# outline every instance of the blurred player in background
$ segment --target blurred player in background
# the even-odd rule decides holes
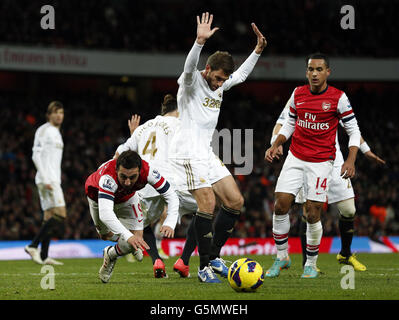
[[[152,166],[156,167],[163,176],[173,185],[173,177],[168,158],[170,141],[179,125],[177,106],[177,101],[171,94],[167,94],[161,106],[161,114],[139,126],[140,117],[134,114],[129,122],[130,131],[132,135],[125,143],[119,146],[114,157],[118,158],[121,153],[127,150],[131,150],[135,151]],[[165,266],[156,244],[156,238],[151,225],[160,219],[165,209],[167,204],[159,192],[148,184],[145,188],[139,191],[140,199],[144,215],[144,239],[149,244],[150,248],[147,253],[152,257],[153,264],[154,276],[157,278],[165,277],[166,273]],[[195,200],[189,192],[180,192],[176,190],[179,200],[179,213],[180,217],[186,214],[191,214],[195,212],[197,208]],[[168,213],[165,219],[168,222]]]
[[[336,137],[336,157],[334,161],[332,177],[327,196],[328,204],[336,204],[339,211],[339,226],[341,241],[341,250],[337,256],[338,263],[353,265],[355,271],[366,271],[366,266],[359,262],[355,256],[351,251],[351,247],[354,231],[354,218],[356,210],[354,198],[354,191],[350,179],[343,179],[340,174],[342,165],[344,160],[340,147],[338,139],[338,131]],[[303,259],[303,267],[306,262],[306,233],[307,229],[306,218],[306,210],[304,205],[303,210],[303,215],[300,222],[300,231]],[[281,128],[289,116],[289,104],[288,102],[281,113],[273,129],[271,144],[274,142]],[[375,161],[378,165],[384,165],[385,161],[373,153],[365,140],[361,136],[360,145],[360,149],[365,156],[371,161]],[[303,198],[303,187],[296,197],[295,202],[301,204],[307,200]],[[278,156],[283,155],[283,149],[280,145],[278,152]],[[340,120],[340,125],[343,125]]]
[[[44,212],[43,223],[38,233],[29,245],[25,247],[25,251],[29,254],[34,262],[40,264],[63,265],[63,263],[52,258],[48,257],[50,242],[52,237],[62,238],[64,234],[66,214],[65,200],[61,186],[61,166],[63,150],[64,145],[60,129],[64,119],[64,111],[63,104],[58,101],[54,101],[49,104],[46,115],[48,121],[37,129],[35,133],[32,159],[37,171],[35,178],[35,182],[38,190],[41,208]],[[37,249],[41,242],[41,250]]]
[[[104,258],[103,264],[99,271],[99,278],[105,283],[109,281],[118,257],[135,251],[137,259],[142,261],[142,249],[151,249],[143,239],[143,224],[144,217],[142,213],[139,201],[139,197],[136,191],[142,189],[149,184],[162,194],[168,204],[168,217],[160,230],[168,237],[173,237],[178,213],[178,197],[169,183],[157,170],[145,161],[135,152],[130,150],[120,154],[119,159],[113,159],[101,165],[96,172],[90,175],[86,181],[85,189],[90,208],[90,212],[98,233],[103,240],[110,240],[119,242],[114,246],[108,246],[103,250]]]
[[[215,271],[226,277],[228,269],[220,257],[220,251],[230,235],[239,216],[244,200],[233,177],[220,160],[214,156],[210,145],[214,131],[216,127],[222,102],[223,92],[240,83],[244,82],[252,71],[259,57],[266,45],[266,40],[254,23],[252,28],[257,38],[257,43],[255,49],[240,67],[235,72],[233,58],[229,53],[218,51],[209,57],[206,64],[205,70],[199,71],[197,67],[201,51],[205,43],[219,28],[211,28],[213,17],[208,12],[202,14],[201,18],[197,16],[197,38],[186,59],[183,72],[178,80],[179,88],[177,96],[179,115],[181,124],[172,141],[171,152],[170,156],[174,170],[174,177],[177,190],[189,190],[193,195],[198,205],[198,209],[194,218],[194,231],[196,235],[200,259],[200,266],[198,272],[198,277],[201,282],[214,283],[222,282],[215,276]],[[212,222],[216,200],[215,194],[221,200],[222,205],[214,223],[214,235],[212,231]]]
[[[331,183],[331,176],[333,172],[333,162],[336,156],[336,134],[339,120],[341,120],[346,131],[349,136],[349,153],[347,159],[342,165],[339,174],[344,178],[352,178],[355,173],[355,162],[361,136],[353,110],[345,93],[327,84],[327,79],[331,72],[328,57],[321,54],[312,54],[307,60],[306,76],[310,84],[295,88],[288,103],[289,107],[289,116],[272,145],[266,152],[265,159],[270,162],[279,155],[279,148],[293,134],[289,153],[285,161],[275,188],[275,208],[273,216],[273,235],[277,250],[277,257],[273,265],[265,274],[269,277],[277,277],[282,269],[290,267],[291,261],[288,252],[288,235],[290,227],[289,210],[301,188],[303,188],[307,216],[306,247],[306,261],[302,278],[316,278],[318,274],[316,263],[322,234],[322,225],[320,219],[321,212]]]

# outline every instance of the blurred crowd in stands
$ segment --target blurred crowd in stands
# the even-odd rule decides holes
[[[0,137],[0,175],[3,182],[0,197],[0,240],[31,239],[37,233],[42,217],[36,188],[34,184],[35,169],[31,159],[31,155],[34,133],[37,127],[46,121],[44,114],[49,102],[56,98],[65,104],[65,118],[62,128],[64,147],[62,183],[66,201],[68,215],[65,239],[98,238],[90,216],[84,190],[85,178],[102,163],[112,157],[117,146],[126,139],[129,133],[127,121],[133,113],[140,113],[143,122],[154,117],[159,111],[163,95],[168,92],[153,92],[144,99],[133,102],[121,97],[84,92],[71,94],[51,92],[44,86],[31,94],[0,91],[0,126],[2,130]],[[399,111],[396,104],[399,99],[399,92],[388,89],[364,89],[361,84],[356,88],[347,88],[343,82],[335,85],[346,91],[355,110],[363,136],[374,152],[387,161],[387,167],[380,167],[366,159],[360,152],[357,159],[357,174],[353,181],[356,197],[357,214],[356,219],[356,235],[375,237],[386,235],[399,234],[399,144],[399,129],[395,120],[399,118]],[[266,100],[256,98],[236,88],[225,95],[217,128],[254,129],[254,161],[253,172],[249,175],[235,176],[245,199],[245,207],[233,234],[237,237],[272,237],[271,231],[275,183],[281,169],[283,161],[267,164],[263,159],[265,150],[269,145],[272,128],[290,93],[283,96],[277,95]],[[329,205],[323,215],[324,236],[338,236],[337,219],[337,209]],[[301,212],[301,207],[293,207],[291,217],[291,236],[298,236],[298,223]],[[176,237],[184,237],[190,217],[186,217],[176,231]],[[347,141],[344,133],[340,138],[344,157],[347,150]]]
[[[333,56],[347,56],[394,57],[398,55],[392,44],[399,26],[397,15],[399,8],[399,2],[390,0],[338,0],[334,1],[318,0],[272,0],[268,1],[250,0],[245,1],[219,0],[215,1],[177,0],[155,0],[141,1],[119,0],[50,0],[44,2],[55,8],[55,30],[42,30],[39,25],[44,14],[39,13],[44,1],[18,0],[1,0],[0,5],[0,43],[16,45],[35,45],[92,49],[106,49],[153,52],[186,52],[194,42],[196,26],[196,16],[207,10],[215,15],[214,25],[221,28],[204,50],[210,52],[223,49],[239,54],[248,53],[255,39],[249,23],[255,22],[271,44],[267,51],[271,55],[290,55],[295,54],[304,56],[315,51],[326,52]],[[343,5],[353,5],[354,29],[342,29],[341,20],[349,11],[340,12]]]

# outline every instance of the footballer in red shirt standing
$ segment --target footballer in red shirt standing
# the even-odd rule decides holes
[[[265,274],[269,277],[276,277],[280,274],[280,270],[290,268],[291,262],[288,252],[288,235],[290,227],[290,222],[288,212],[299,191],[302,187],[307,199],[305,205],[307,213],[307,234],[306,249],[307,259],[302,278],[314,278],[318,276],[316,265],[322,233],[322,228],[320,217],[327,194],[332,172],[336,150],[335,146],[336,132],[340,119],[349,137],[349,151],[348,156],[341,169],[341,175],[345,178],[352,178],[355,174],[355,162],[358,149],[360,145],[360,132],[354,113],[347,96],[343,91],[328,85],[327,79],[331,72],[328,57],[319,53],[310,55],[307,61],[306,76],[309,84],[295,88],[289,100],[289,118],[283,126],[271,147],[266,151],[265,159],[270,162],[279,157],[278,148],[292,136],[289,152],[277,182],[275,192],[275,208],[273,216],[273,235],[277,250],[277,258],[272,266]]]

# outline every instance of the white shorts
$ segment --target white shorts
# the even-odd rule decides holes
[[[51,183],[51,185],[53,189],[49,190],[45,188],[45,184],[39,183],[37,185],[40,202],[42,210],[44,211],[57,207],[65,207],[65,202],[64,198],[63,191],[60,184],[55,183]]]
[[[332,179],[331,179],[327,197],[327,200],[329,204],[337,203],[338,202],[349,199],[354,198],[354,191],[350,179],[345,179],[341,177],[341,166],[334,166],[332,173]],[[307,201],[304,196],[303,191],[303,187],[296,197],[295,202],[301,204]]]
[[[351,181],[350,179],[345,179],[341,177],[341,166],[334,166],[332,174],[332,179],[329,187],[328,196],[328,203],[332,204],[338,202],[352,198],[354,198],[354,192]]]
[[[157,221],[161,216],[166,205],[164,198],[160,195],[155,197],[141,198],[140,201],[144,216],[144,227],[146,227],[152,223]],[[187,214],[196,212],[198,208],[197,204],[194,198],[189,191],[176,191],[179,198],[179,213],[178,224],[180,221],[182,216]]]
[[[293,194],[295,197],[303,186],[304,198],[312,201],[325,202],[327,199],[328,188],[329,188],[333,166],[333,161],[328,161],[317,163],[304,161],[297,158],[289,152],[284,164],[276,185],[275,192],[280,192]]]
[[[209,159],[209,163],[210,169],[208,177],[211,184],[213,184],[227,176],[228,176],[232,175],[225,165],[220,159],[220,158],[213,153],[212,152]]]
[[[222,161],[212,152],[207,160],[181,159],[174,159],[171,163],[173,170],[175,189],[182,191],[193,190],[208,187],[225,177],[231,175],[229,171]]]
[[[129,230],[143,230],[143,222],[144,218],[141,207],[138,194],[137,193],[127,201],[119,204],[114,204],[114,212],[116,216],[121,223],[125,227]],[[90,212],[93,221],[97,230],[100,235],[107,235],[110,231],[106,225],[100,220],[99,215],[98,203],[87,197],[88,200]]]

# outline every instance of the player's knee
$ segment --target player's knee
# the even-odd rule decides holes
[[[346,218],[353,218],[356,212],[355,201],[354,203],[354,198],[353,198],[338,202],[337,205],[339,211],[341,215],[342,216]]]
[[[312,224],[318,222],[320,219],[323,206],[323,203],[310,201],[308,201],[305,203],[306,213],[306,218],[307,222]]]
[[[275,203],[274,212],[277,215],[283,215],[288,213],[291,204],[286,201],[280,199],[276,199]]]
[[[224,206],[235,210],[241,210],[244,204],[244,197],[240,194],[242,193],[238,193],[234,198],[230,200],[223,203]]]
[[[213,193],[211,194],[207,193],[203,193],[200,197],[197,198],[198,210],[203,212],[212,213],[213,213],[214,210],[216,205],[216,201],[215,197]]]

